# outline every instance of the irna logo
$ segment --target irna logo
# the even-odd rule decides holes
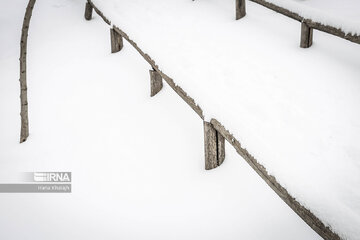
[[[37,182],[71,182],[71,172],[34,172],[34,181]]]

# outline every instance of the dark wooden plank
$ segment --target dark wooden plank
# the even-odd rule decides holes
[[[205,162],[205,168],[206,170],[210,170],[215,168],[219,166],[224,162],[225,156],[225,138],[215,129],[211,123],[204,121],[203,120],[204,134],[204,140]]]
[[[219,166],[224,162],[225,158],[225,139],[221,134],[221,133],[217,131],[217,146],[218,162],[218,166]]]
[[[209,122],[204,121],[203,123],[204,131],[204,140],[205,160],[205,168],[206,170],[210,170],[215,168],[218,167],[218,162],[217,141],[217,132]]]
[[[85,8],[85,12],[84,16],[86,20],[91,20],[92,16],[93,9],[92,5],[88,2],[86,2]]]
[[[312,45],[313,33],[313,29],[308,26],[305,22],[302,22],[301,25],[301,29],[300,46],[302,48],[308,48]]]
[[[118,32],[113,29],[115,28],[111,28],[110,30],[111,46],[111,53],[115,53],[120,51],[123,47],[123,41],[122,37]]]
[[[243,18],[246,14],[245,0],[235,0],[236,8],[236,20]]]
[[[150,85],[151,89],[150,94],[151,97],[155,96],[162,88],[163,86],[162,78],[160,74],[155,70],[149,70],[150,76]]]

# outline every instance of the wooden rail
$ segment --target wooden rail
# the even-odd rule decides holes
[[[358,44],[360,44],[360,35],[348,33],[345,33],[342,29],[338,28],[310,20],[312,19],[307,19],[298,14],[291,11],[287,9],[266,1],[264,0],[249,0],[263,6],[276,12],[286,16],[302,23],[309,27],[311,32],[313,28],[314,29],[336,36]],[[238,16],[245,16],[245,10],[238,7],[239,2],[245,2],[245,0],[236,0],[236,19],[239,19]],[[302,34],[301,39],[307,38],[307,42],[312,42],[312,35],[303,35],[307,32],[301,31]],[[304,45],[302,40],[301,43],[301,47],[305,48],[311,46],[311,44]],[[302,25],[302,29],[303,27],[305,25]]]
[[[329,240],[341,240],[340,236],[327,226],[309,210],[298,202],[295,198],[291,196],[285,188],[277,181],[275,177],[269,174],[264,166],[259,163],[246,149],[242,147],[240,143],[220,122],[215,119],[211,119],[210,123],[205,121],[204,120],[203,111],[195,102],[193,98],[192,98],[167,75],[161,71],[152,58],[142,50],[140,48],[130,37],[117,26],[112,25],[114,30],[117,32],[132,45],[141,56],[149,63],[153,70],[157,72],[182,99],[197,113],[204,123],[205,161],[205,169],[211,169],[221,165],[224,160],[225,156],[224,140],[225,138],[257,173],[275,192],[285,203],[317,233],[324,239]],[[107,24],[111,25],[111,23],[98,8],[94,5],[92,1],[88,0],[88,2],[98,14]],[[89,16],[89,12],[84,14]],[[288,12],[290,16],[292,13]]]

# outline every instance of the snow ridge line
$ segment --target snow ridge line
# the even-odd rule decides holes
[[[268,2],[264,0],[249,0],[251,1],[258,4],[263,6],[276,12],[298,21],[304,23],[311,28],[319,30],[347,40],[355,43],[360,44],[360,36],[356,34],[348,33],[346,34],[342,29],[327,25],[325,25],[319,22],[312,21],[311,19],[307,19],[303,17],[298,14],[291,11],[285,8],[276,5],[272,3]]]
[[[325,224],[307,208],[302,205],[292,196],[288,192],[281,184],[277,182],[276,178],[268,173],[265,167],[256,160],[245,148],[241,147],[241,143],[218,121],[212,118],[210,122],[216,130],[234,147],[237,152],[274,191],[305,223],[309,226],[325,240],[343,240],[340,236],[331,229],[331,226]],[[91,0],[87,0],[88,2],[102,19],[131,44],[139,53],[164,79],[177,94],[198,114],[200,118],[204,121],[203,111],[200,106],[195,103],[194,99],[189,96],[183,89],[174,82],[174,80],[160,70],[159,67],[151,57],[147,54],[124,32],[118,27],[112,24],[110,20],[97,8]],[[254,0],[258,2],[262,0]]]

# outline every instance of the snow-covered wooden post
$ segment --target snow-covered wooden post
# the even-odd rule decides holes
[[[301,25],[301,34],[300,47],[303,48],[308,48],[312,45],[313,37],[313,29],[308,26],[305,22],[302,22]]]
[[[162,78],[160,74],[155,70],[153,69],[154,70],[149,70],[150,76],[150,83],[151,91],[150,96],[152,97],[154,96],[162,89],[163,85]]]
[[[215,130],[211,123],[205,121],[203,122],[204,126],[204,136],[205,158],[205,169],[208,170],[214,169],[222,164],[225,158],[225,139],[219,132]]]
[[[243,18],[246,15],[245,0],[235,0],[236,4],[236,20]]]
[[[86,20],[91,20],[92,16],[93,9],[92,5],[88,2],[87,3],[86,1],[85,12],[84,16]]]
[[[121,35],[113,28],[110,29],[111,45],[111,53],[115,53],[120,51],[123,47],[123,40]]]

